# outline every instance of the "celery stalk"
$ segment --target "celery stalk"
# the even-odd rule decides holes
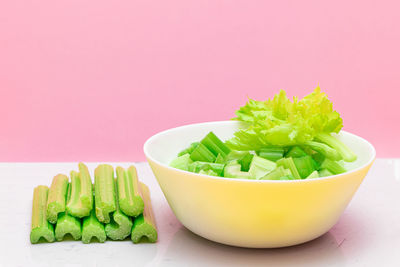
[[[277,161],[277,166],[281,166],[285,168],[290,170],[292,174],[292,176],[296,179],[301,179],[301,177],[299,173],[293,160],[294,159],[290,157],[288,158],[283,158]]]
[[[186,154],[180,156],[174,159],[170,164],[170,166],[175,168],[187,171],[188,169],[188,165],[193,162],[190,157],[190,154],[186,153]]]
[[[307,156],[307,153],[302,149],[298,146],[295,146],[291,148],[285,156],[286,157],[290,157],[295,158],[300,157]]]
[[[139,182],[136,169],[134,166],[130,166],[128,170],[124,170],[121,166],[116,168],[117,180],[117,185],[118,201],[119,207],[122,211],[124,213],[129,216],[137,216],[143,212],[144,207],[144,203],[139,191]]]
[[[328,170],[326,169],[320,169],[322,170],[318,171],[319,177],[323,177],[335,175]]]
[[[274,162],[282,158],[284,154],[284,148],[280,147],[265,147],[256,152],[258,156],[264,158],[268,160],[274,161]]]
[[[157,229],[154,214],[152,208],[150,196],[150,192],[148,188],[144,183],[140,183],[140,187],[142,196],[144,200],[144,212],[140,215],[134,219],[134,221],[131,233],[131,238],[134,243],[139,243],[145,236],[149,242],[153,243],[157,241]]]
[[[105,230],[107,237],[108,237],[113,240],[122,240],[126,238],[126,237],[130,235],[132,227],[132,222],[131,218],[126,215],[121,211],[118,199],[118,197],[116,197],[116,211],[113,212],[110,223],[109,223],[105,225]],[[117,195],[119,194],[118,189],[120,187],[116,187]]]
[[[65,211],[66,207],[66,199],[69,181],[68,183],[68,177],[62,174],[58,174],[53,178],[51,186],[49,191],[47,203],[47,219],[50,223],[54,224],[57,222],[58,214]]]
[[[321,166],[322,169],[326,169],[330,172],[334,174],[338,174],[346,172],[346,170],[339,162],[330,160],[331,159],[325,159]]]
[[[310,175],[306,177],[306,179],[319,178],[319,174],[317,170],[313,171]]]
[[[304,144],[310,147],[314,150],[322,154],[327,158],[334,160],[339,160],[342,158],[339,152],[338,151],[323,143],[318,142],[314,141],[308,141]]]
[[[104,229],[104,225],[100,222],[98,220],[95,214],[95,210],[93,208],[90,215],[91,216],[86,217],[83,219],[82,232],[82,242],[86,244],[90,243],[93,238],[95,237],[100,243],[104,243],[106,240],[106,234]]]
[[[259,179],[263,177],[277,167],[276,163],[272,161],[263,158],[255,155],[252,160],[249,170],[250,176],[254,177],[255,179]]]
[[[263,177],[259,179],[261,180],[278,180],[282,177],[286,176],[291,175],[291,171],[281,166],[279,166],[272,171]]]
[[[48,195],[49,190],[47,186],[41,185],[34,188],[32,207],[32,216],[31,227],[30,240],[32,244],[38,243],[40,240],[42,238],[48,242],[54,242],[55,238],[53,225],[47,221],[46,208],[47,201]]]
[[[344,161],[351,162],[355,161],[357,158],[356,154],[350,150],[347,146],[338,139],[327,133],[320,133],[316,135],[316,139],[324,143],[325,143],[333,148],[340,154]]]
[[[304,179],[308,177],[315,169],[314,165],[313,160],[309,155],[297,158],[293,158],[294,163],[296,167],[301,178]]]
[[[206,137],[202,139],[200,143],[207,147],[209,151],[210,151],[216,156],[219,154],[225,158],[230,152],[230,149],[216,136],[213,132],[209,132],[206,136]]]
[[[70,182],[71,190],[71,196],[67,204],[66,209],[72,216],[80,218],[85,217],[90,215],[90,212],[93,207],[93,198],[92,183],[89,172],[87,166],[82,163],[79,163],[79,173],[72,170],[70,174],[71,178],[71,184]]]
[[[70,215],[67,210],[67,211],[59,214],[55,228],[55,237],[57,241],[62,241],[65,236],[65,235],[70,234],[75,240],[79,240],[80,239],[82,234],[81,223],[80,219],[77,218]],[[67,196],[66,198],[68,202],[69,202],[72,196],[72,187],[69,183]]]
[[[201,143],[192,151],[191,155],[190,153],[190,158],[194,161],[213,162],[215,161],[216,157],[206,146]]]
[[[253,176],[252,178],[249,172],[247,172],[241,171],[241,165],[237,162],[239,161],[232,161],[227,164],[226,165],[224,169],[224,177],[234,178],[253,179],[255,178]]]
[[[110,218],[109,214],[116,210],[115,190],[113,172],[113,166],[105,164],[100,164],[95,170],[95,205],[96,215],[99,221],[105,223],[110,223]]]
[[[250,165],[253,159],[254,155],[249,153],[248,151],[245,155],[245,156],[238,160],[238,161],[241,165],[241,171],[245,171],[243,172],[249,171]]]

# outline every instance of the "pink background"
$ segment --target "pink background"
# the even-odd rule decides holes
[[[283,87],[291,95],[303,96],[319,84],[325,90],[344,119],[344,129],[365,137],[375,145],[380,157],[399,157],[400,139],[399,101],[400,95],[400,5],[394,1],[203,1],[158,1],[108,0],[28,1],[0,1],[0,161],[131,161],[144,160],[142,146],[145,140],[158,131],[188,123],[230,119],[237,108],[245,102],[248,96],[262,101]]]

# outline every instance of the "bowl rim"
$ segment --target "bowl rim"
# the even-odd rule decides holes
[[[211,124],[236,123],[240,123],[237,121],[211,121],[207,122],[204,122],[188,124],[167,129],[157,133],[148,138],[145,142],[143,146],[143,150],[148,162],[150,158],[150,160],[168,169],[184,174],[189,174],[197,176],[203,178],[207,179],[224,180],[235,182],[263,183],[301,183],[334,179],[337,179],[349,174],[357,172],[365,168],[373,163],[376,157],[376,151],[374,146],[370,142],[363,138],[359,136],[349,132],[343,130],[339,131],[352,136],[353,136],[362,140],[368,145],[372,152],[372,157],[368,161],[368,162],[359,167],[341,174],[334,175],[309,179],[282,180],[259,180],[255,179],[235,178],[225,177],[213,176],[191,172],[174,168],[153,158],[148,151],[148,147],[150,142],[160,136],[177,130],[191,127],[195,125]]]

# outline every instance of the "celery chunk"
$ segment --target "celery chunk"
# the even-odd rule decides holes
[[[122,212],[129,216],[137,216],[143,212],[144,207],[144,203],[139,190],[139,182],[136,169],[134,166],[130,166],[126,171],[121,167],[116,167],[117,181],[117,187],[119,208],[123,211]]]
[[[93,198],[92,183],[88,169],[86,165],[82,163],[79,163],[79,174],[75,171],[71,171],[70,175],[71,177],[71,181],[70,185],[71,189],[71,196],[67,204],[66,211],[71,215],[75,217],[81,218],[90,215],[90,212],[93,207]]]
[[[154,214],[152,208],[149,189],[144,183],[140,183],[141,193],[144,200],[144,212],[140,215],[134,219],[134,221],[131,234],[131,238],[134,243],[139,243],[145,236],[149,242],[153,243],[157,241],[157,231]]]
[[[86,244],[90,243],[93,239],[93,238],[97,238],[97,239],[100,243],[104,243],[106,240],[106,235],[105,231],[104,226],[101,222],[99,222],[95,214],[95,210],[93,208],[90,215],[91,216],[86,217],[83,219],[82,232],[82,242]]]
[[[95,170],[95,207],[96,215],[99,221],[105,223],[110,223],[110,214],[116,210],[116,199],[114,180],[114,174],[112,166],[107,164],[100,164]]]
[[[47,221],[46,211],[46,207],[48,195],[49,190],[47,186],[41,185],[34,188],[32,207],[32,218],[31,227],[30,240],[32,244],[38,243],[41,238],[49,242],[54,242],[55,238],[53,225]]]
[[[58,174],[53,178],[51,186],[49,191],[47,203],[47,219],[50,223],[54,224],[57,222],[58,214],[65,211],[66,207],[66,200],[69,181],[68,177],[62,174]]]

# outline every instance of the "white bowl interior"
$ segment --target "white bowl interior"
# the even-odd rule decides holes
[[[193,142],[199,141],[212,130],[220,139],[225,140],[230,139],[235,131],[244,126],[240,122],[232,121],[220,121],[218,122],[212,122],[193,124],[179,127],[171,129],[158,133],[147,140],[144,146],[144,152],[147,157],[156,162],[162,165],[168,165],[177,155],[180,151],[188,147]],[[376,152],[373,146],[366,140],[353,134],[343,131],[342,131],[336,136],[357,154],[357,160],[351,163],[345,163],[346,169],[350,171],[361,168],[374,160]]]

